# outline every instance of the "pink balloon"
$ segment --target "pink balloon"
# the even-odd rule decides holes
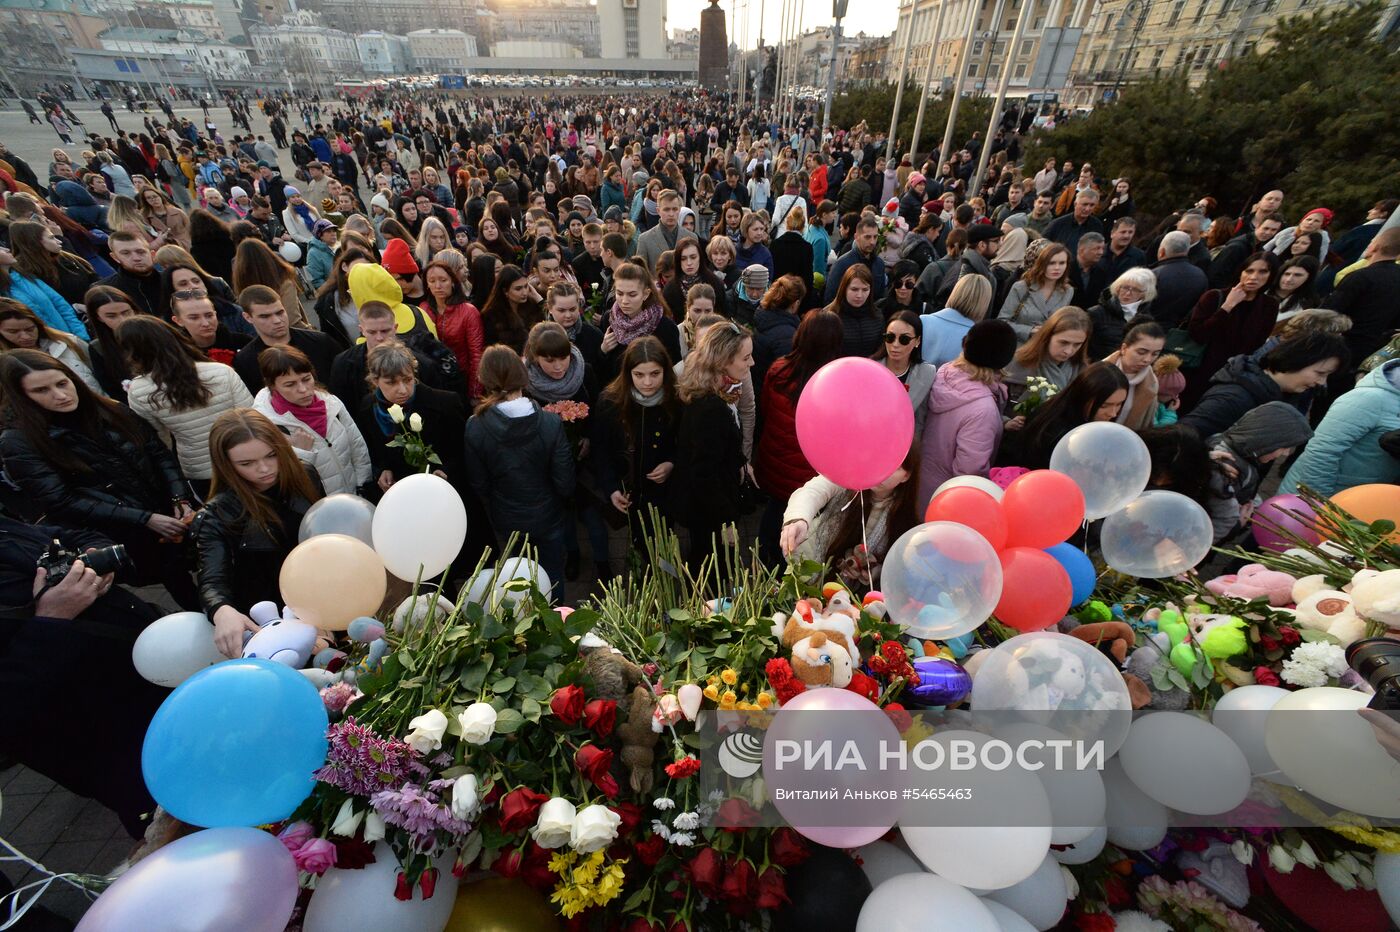
[[[1297,545],[1279,534],[1279,530],[1285,531],[1312,544],[1318,543],[1320,538],[1312,522],[1317,518],[1314,511],[1301,497],[1291,494],[1281,494],[1272,497],[1263,502],[1254,513],[1251,528],[1255,541],[1266,550],[1282,552]],[[1301,520],[1289,511],[1301,516]]]
[[[828,479],[845,488],[855,490],[870,489],[889,477],[901,465],[913,441],[914,413],[906,388],[882,363],[859,357],[845,357],[826,364],[810,379],[799,397],[796,412],[796,430],[800,448],[810,465]]]

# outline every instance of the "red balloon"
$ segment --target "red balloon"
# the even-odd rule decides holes
[[[1008,524],[1007,546],[1045,549],[1065,541],[1081,527],[1085,517],[1085,498],[1077,483],[1065,474],[1049,470],[1036,470],[1018,477],[1007,487],[1000,503]]]
[[[1027,547],[1008,547],[999,553],[1003,574],[1002,596],[993,613],[998,620],[1023,632],[1038,631],[1058,622],[1068,613],[1072,602],[1072,585],[1068,574],[1060,563],[1043,550]]]
[[[989,494],[979,489],[968,487],[954,487],[939,494],[930,501],[924,518],[925,522],[946,521],[962,524],[978,532],[998,551],[1005,545],[1008,532],[1007,520],[1000,503]]]

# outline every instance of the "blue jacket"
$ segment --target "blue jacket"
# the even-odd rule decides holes
[[[827,275],[824,299],[828,304],[835,299],[838,286],[847,269],[858,262],[866,264],[871,272],[873,283],[873,291],[870,300],[876,303],[886,295],[886,271],[883,259],[877,254],[868,261],[853,247],[838,259],[831,267]]]
[[[84,340],[90,339],[88,332],[71,305],[46,283],[39,280],[32,280],[12,270],[10,274],[11,285],[9,297],[26,305],[49,327],[72,334]]]
[[[621,185],[605,181],[601,187],[601,203],[600,212],[605,213],[611,207],[615,206],[622,210],[626,211],[628,207],[626,196]]]
[[[964,339],[972,327],[974,322],[955,309],[945,308],[935,313],[921,315],[922,333],[920,349],[923,361],[937,367],[954,360],[961,354]]]
[[[771,251],[762,242],[749,247],[741,246],[737,248],[735,265],[741,272],[750,266],[756,264],[766,268],[771,280],[774,276],[775,268]],[[754,296],[755,300],[762,296]]]
[[[1279,488],[1279,493],[1295,493],[1300,484],[1305,484],[1324,497],[1329,497],[1339,491],[1362,484],[1400,482],[1400,462],[1382,449],[1378,442],[1383,434],[1400,428],[1400,360],[1392,360],[1366,375],[1357,385],[1334,402],[1302,454],[1288,472]]]
[[[823,226],[816,224],[809,224],[804,233],[804,238],[813,248],[813,273],[826,276],[828,268],[828,262],[831,250],[830,237],[828,232]]]

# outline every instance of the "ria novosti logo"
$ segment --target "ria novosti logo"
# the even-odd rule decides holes
[[[763,739],[754,733],[747,731],[737,731],[727,735],[719,747],[718,761],[722,770],[734,779],[746,779],[753,776],[761,769],[763,762]]]

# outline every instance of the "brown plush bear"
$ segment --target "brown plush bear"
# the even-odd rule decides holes
[[[1084,624],[1072,629],[1069,634],[1106,652],[1115,659],[1120,668],[1124,664],[1129,653],[1135,644],[1135,633],[1131,626],[1125,622],[1111,621]],[[1151,692],[1143,681],[1134,674],[1124,672],[1123,676],[1134,709],[1145,708],[1151,701]]]

